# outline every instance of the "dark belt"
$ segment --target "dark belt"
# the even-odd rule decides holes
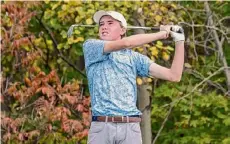
[[[107,122],[122,123],[128,123],[141,122],[141,116],[137,115],[133,115],[135,116],[92,116],[92,121],[97,122]]]

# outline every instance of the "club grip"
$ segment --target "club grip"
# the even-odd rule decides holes
[[[183,27],[182,29],[181,27],[178,31],[174,31],[171,26],[170,30],[177,33],[184,33]]]

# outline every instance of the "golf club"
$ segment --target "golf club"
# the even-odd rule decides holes
[[[78,24],[74,24],[73,26],[72,24],[68,30],[67,35],[69,38],[72,34],[75,27],[92,27],[90,28],[98,27],[98,25],[86,25]],[[155,27],[149,27],[135,26],[128,26],[127,29],[136,29],[151,30],[160,30],[160,27],[159,26]],[[178,29],[180,30],[176,32],[180,33],[184,33],[184,30],[183,29]]]

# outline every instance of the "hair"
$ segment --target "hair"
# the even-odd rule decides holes
[[[121,34],[121,38],[127,37],[126,36],[126,31],[122,36]],[[120,24],[121,28],[125,28],[120,21],[118,21]]]

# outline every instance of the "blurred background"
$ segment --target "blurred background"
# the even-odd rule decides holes
[[[83,42],[90,38],[98,38],[98,28],[75,27],[72,36],[67,38],[67,31],[72,24],[80,24],[95,25],[92,19],[93,14],[99,10],[114,10],[123,14],[128,21],[128,25],[137,26],[157,26],[169,24],[178,24],[184,28],[186,37],[185,46],[185,61],[182,79],[178,84],[157,79],[137,77],[138,91],[138,107],[143,113],[143,120],[141,125],[143,144],[211,144],[215,143],[222,144],[230,144],[230,21],[230,2],[224,1],[180,1],[174,2],[164,1],[47,1],[1,1],[1,121],[1,143],[16,144],[20,143],[59,144],[86,144],[91,115],[90,108],[90,97],[84,65],[82,46]],[[133,49],[147,56],[159,64],[170,68],[174,52],[174,42],[170,39],[150,43]],[[148,33],[157,31],[128,30],[127,36],[140,33]]]

